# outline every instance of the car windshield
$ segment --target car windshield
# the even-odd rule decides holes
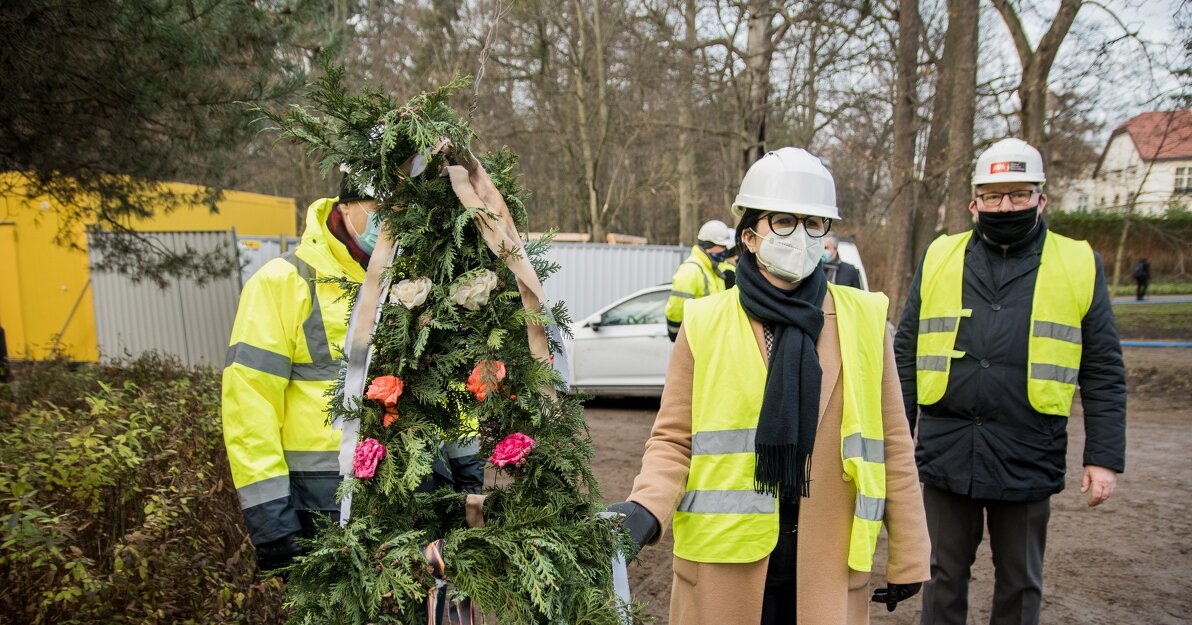
[[[604,312],[601,318],[601,324],[607,326],[620,325],[657,324],[665,323],[665,307],[669,291],[657,291],[640,295],[624,302]]]

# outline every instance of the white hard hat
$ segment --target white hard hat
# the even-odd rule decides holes
[[[972,186],[1009,182],[1030,182],[1042,185],[1045,181],[1042,158],[1038,150],[1022,140],[1014,138],[1006,138],[992,145],[978,157],[972,181]]]
[[[746,173],[732,207],[733,216],[740,217],[748,207],[759,210],[840,219],[836,201],[835,188],[833,176],[817,157],[800,148],[786,147],[768,153],[752,165]]]
[[[733,231],[728,225],[721,221],[717,220],[712,220],[703,224],[699,230],[697,236],[697,240],[723,246],[730,249],[734,247],[735,243],[735,235]]]

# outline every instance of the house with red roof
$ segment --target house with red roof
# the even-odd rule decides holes
[[[1173,111],[1146,112],[1131,118],[1113,131],[1093,173],[1093,179],[1071,190],[1065,202],[1065,209],[1123,211],[1133,207],[1136,214],[1161,215],[1177,205],[1192,210],[1192,113],[1187,108]]]

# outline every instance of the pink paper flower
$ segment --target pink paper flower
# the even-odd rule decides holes
[[[366,394],[367,398],[376,400],[381,402],[386,406],[394,406],[402,394],[404,387],[402,380],[394,376],[386,375],[374,379],[367,390]]]
[[[387,450],[380,442],[372,438],[366,438],[358,443],[355,450],[353,465],[354,476],[360,479],[368,479],[374,477],[379,461],[385,457]]]
[[[505,364],[501,361],[484,360],[478,363],[468,378],[467,385],[467,390],[473,393],[478,401],[484,401],[489,393],[497,389],[500,381],[506,377]]]
[[[510,434],[497,444],[489,461],[493,465],[500,468],[512,465],[521,465],[537,443],[534,439],[519,432]]]

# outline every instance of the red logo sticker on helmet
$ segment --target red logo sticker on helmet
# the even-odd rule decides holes
[[[1026,173],[1026,163],[1021,161],[1002,161],[1000,162],[994,162],[990,164],[990,174],[1013,172]]]

